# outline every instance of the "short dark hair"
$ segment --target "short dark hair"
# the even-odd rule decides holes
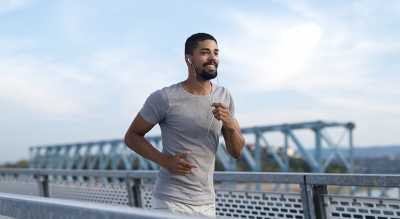
[[[197,33],[192,35],[186,40],[185,45],[185,54],[188,54],[192,55],[194,50],[198,45],[198,42],[201,42],[207,40],[212,40],[216,42],[217,44],[217,40],[211,35],[206,33]]]

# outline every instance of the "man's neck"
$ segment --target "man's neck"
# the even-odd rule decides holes
[[[204,96],[209,95],[212,90],[212,85],[210,81],[211,80],[203,80],[196,82],[196,80],[191,80],[189,77],[188,79],[182,82],[183,89],[187,92],[194,95],[200,96]]]

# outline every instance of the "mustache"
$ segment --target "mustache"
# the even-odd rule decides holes
[[[203,68],[204,67],[208,65],[214,65],[215,67],[219,67],[218,66],[215,62],[211,61],[209,62],[207,62],[203,64]]]

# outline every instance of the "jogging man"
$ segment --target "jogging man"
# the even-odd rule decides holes
[[[154,209],[163,209],[177,213],[215,217],[215,194],[213,184],[213,176],[215,164],[215,158],[219,142],[219,138],[221,131],[224,138],[227,150],[231,156],[237,159],[241,154],[245,142],[234,114],[235,109],[233,99],[227,89],[211,82],[217,75],[217,70],[219,63],[217,40],[211,35],[204,33],[198,33],[189,37],[185,44],[185,61],[188,68],[188,78],[184,81],[156,91],[149,96],[126,133],[125,142],[128,147],[140,155],[158,164],[160,168],[156,182],[153,189],[152,205]],[[161,127],[163,149],[160,153],[144,137],[157,123]]]

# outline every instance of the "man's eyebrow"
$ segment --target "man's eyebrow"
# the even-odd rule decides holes
[[[201,51],[205,50],[210,51],[212,49],[208,48],[202,48]],[[215,51],[219,51],[219,49],[215,49]]]

